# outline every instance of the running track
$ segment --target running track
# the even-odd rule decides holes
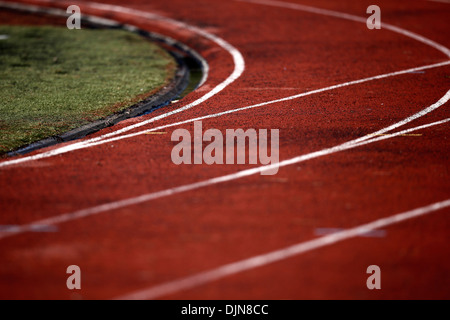
[[[76,1],[84,13],[113,19],[172,37],[198,51],[210,65],[205,84],[184,99],[147,116],[122,122],[87,139],[0,162],[1,207],[0,226],[0,298],[65,299],[381,299],[450,298],[448,235],[450,208],[448,118],[450,71],[449,4],[432,1],[377,1],[382,10],[383,30],[367,30],[365,9],[372,3],[365,1],[300,1],[280,2],[260,0],[236,1],[145,1],[131,0],[124,6],[118,1],[105,4]],[[248,165],[176,166],[170,161],[172,131],[181,127],[193,131],[193,119],[203,119],[203,129],[280,129],[280,170],[276,176],[260,176],[261,167]],[[65,269],[74,263],[82,269],[82,291],[67,291]],[[366,285],[368,265],[379,265],[382,271],[382,290],[369,291]],[[36,5],[67,8],[68,2],[28,1]],[[338,233],[326,234],[330,228]]]

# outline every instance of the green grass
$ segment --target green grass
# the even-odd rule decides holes
[[[73,30],[57,27],[34,27],[0,26],[0,35],[9,35],[8,39],[0,41],[0,155],[44,138],[60,134],[123,109],[156,91],[169,82],[176,69],[175,61],[166,52],[137,35],[122,30],[95,30],[89,29]]]

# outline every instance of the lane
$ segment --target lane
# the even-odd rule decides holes
[[[187,297],[194,299],[238,299],[262,300],[269,299],[295,300],[302,299],[337,299],[400,300],[429,299],[440,300],[448,296],[449,281],[444,267],[440,264],[441,257],[435,253],[448,242],[449,237],[446,231],[449,225],[449,219],[444,219],[450,212],[448,208],[442,211],[398,224],[383,228],[384,237],[359,237],[327,246],[292,257],[287,261],[278,262],[253,269],[196,287],[164,296],[156,299],[171,299],[178,300]],[[381,273],[381,290],[368,290],[366,283],[369,276],[366,269],[372,265],[379,265]],[[421,235],[421,237],[410,237],[411,233]],[[428,237],[427,233],[432,233],[434,237]],[[407,286],[409,290],[398,289]]]
[[[338,232],[313,240],[295,245],[262,255],[251,257],[245,260],[222,266],[213,270],[194,275],[188,278],[180,279],[136,292],[121,296],[116,299],[120,300],[146,300],[159,298],[185,290],[190,289],[210,283],[226,277],[257,268],[296,256],[311,251],[319,249],[326,246],[330,246],[343,241],[360,236],[384,227],[399,223],[438,211],[450,207],[450,199],[431,205],[377,220],[367,224],[343,231]]]

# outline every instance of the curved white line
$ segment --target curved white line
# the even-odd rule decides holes
[[[400,223],[411,219],[420,217],[450,207],[450,199],[388,217],[376,220],[372,222],[348,229],[315,239],[300,243],[274,251],[249,258],[190,276],[158,285],[116,298],[116,300],[137,300],[154,299],[197,287],[219,280],[226,277],[264,266],[296,256],[301,254],[328,246],[356,237],[360,236],[378,229]]]
[[[121,138],[107,139],[113,136],[124,133],[126,131],[134,129],[142,123],[138,124],[95,138],[75,143],[46,152],[22,158],[0,162],[0,168],[35,160],[42,159],[66,153],[99,145],[106,143],[136,136],[144,133],[174,125],[175,124],[160,127],[139,132],[135,134],[126,135]],[[367,21],[360,17],[344,13],[296,4],[269,0],[235,0],[239,1],[283,7],[340,18],[363,23]],[[431,40],[424,37],[408,31],[388,24],[382,24],[385,28],[416,40],[437,49],[450,58],[450,49],[447,48]],[[296,95],[252,106],[232,110],[227,112],[217,113],[213,116],[217,117],[234,112],[278,102],[290,100],[309,94],[325,91],[332,87],[316,90],[304,94]],[[116,10],[124,10],[127,12],[140,15],[149,19],[167,19],[150,13],[143,13],[139,11],[118,6],[94,3],[92,4],[101,8]],[[428,67],[420,67],[394,73],[363,79],[357,81],[364,82],[374,80],[380,77],[390,76],[420,70]],[[144,122],[146,124],[161,119],[157,117],[148,120]],[[448,65],[449,61],[439,64],[433,65],[429,67]],[[338,85],[336,87],[359,83],[354,81],[346,84]],[[183,23],[173,20],[172,23],[179,24],[183,27]],[[177,124],[195,121],[195,119],[191,119],[186,122],[178,122]],[[212,116],[205,116],[204,119],[208,118],[212,118]],[[106,142],[100,143],[103,139]],[[233,59],[239,59],[237,56]],[[198,31],[204,32],[202,29]],[[46,2],[45,0],[40,2]],[[196,27],[191,28],[198,29]]]

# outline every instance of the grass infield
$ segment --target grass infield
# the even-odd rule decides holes
[[[18,148],[51,136],[60,134],[124,109],[154,93],[170,82],[176,70],[176,62],[168,53],[137,35],[121,30],[94,30],[90,29],[72,30],[61,27],[50,27],[0,26],[0,155]]]

